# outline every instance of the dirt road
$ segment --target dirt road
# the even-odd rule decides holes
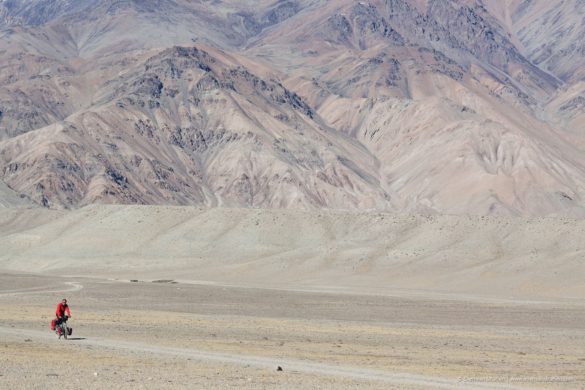
[[[580,303],[476,302],[466,300],[379,296],[345,293],[301,292],[176,283],[172,281],[140,282],[4,274],[0,276],[0,347],[1,351],[0,387],[41,388],[55,380],[71,387],[173,388],[194,387],[219,388],[410,388],[414,389],[585,388],[585,309]],[[48,329],[53,307],[63,295],[71,301],[75,339],[60,343]]]

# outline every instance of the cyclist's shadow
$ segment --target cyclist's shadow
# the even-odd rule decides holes
[[[73,340],[71,341],[80,340],[86,340],[86,338],[80,337],[69,337],[68,340]]]

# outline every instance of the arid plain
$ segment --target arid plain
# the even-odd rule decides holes
[[[393,388],[400,389],[585,388],[585,318],[582,248],[578,239],[585,224],[577,220],[545,218],[528,219],[493,217],[405,216],[349,213],[136,206],[92,206],[72,212],[40,209],[6,209],[1,212],[1,353],[0,386],[8,388],[45,388],[52,383],[64,388],[101,388],[115,386],[126,388]],[[71,301],[73,338],[66,342],[57,340],[48,327],[56,301],[65,296]],[[379,253],[369,253],[361,267],[349,267],[367,247]],[[554,234],[568,238],[559,242]],[[451,283],[443,281],[448,273]]]

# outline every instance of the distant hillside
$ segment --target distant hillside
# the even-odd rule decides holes
[[[238,1],[194,2],[185,0],[121,1],[0,1],[0,54],[0,180],[40,205],[52,208],[74,208],[96,203],[221,206],[306,209],[330,209],[487,215],[585,215],[585,85],[583,62],[584,1],[566,0],[554,6],[548,1],[442,0],[336,0]]]
[[[438,293],[509,299],[582,298],[585,290],[582,237],[585,233],[585,221],[557,218],[527,218],[444,216],[423,216],[321,211],[268,210],[148,206],[94,206],[67,212],[40,208],[35,210],[0,210],[0,271],[67,275],[88,275],[126,280],[171,280],[300,289],[313,289],[382,294]]]
[[[4,182],[0,181],[0,208],[19,207],[36,207],[36,204],[29,199],[24,195],[20,195],[16,192],[9,188]]]

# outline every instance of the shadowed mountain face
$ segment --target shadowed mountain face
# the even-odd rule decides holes
[[[32,1],[0,1],[0,177],[11,189],[46,207],[67,208],[93,203],[188,204],[290,208],[319,208],[514,215],[582,214],[585,191],[585,116],[582,43],[577,32],[584,28],[580,2],[566,0],[554,8],[544,1],[440,0],[387,0],[189,1],[183,0],[83,2],[38,0]]]

